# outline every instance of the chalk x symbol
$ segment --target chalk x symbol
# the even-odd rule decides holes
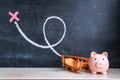
[[[8,13],[11,17],[9,21],[11,24],[14,19],[17,21],[21,20],[16,16],[20,13],[17,11],[14,13],[10,12]]]
[[[45,21],[43,25],[43,33],[45,41],[47,44],[47,46],[43,45],[41,45],[33,41],[25,35],[23,31],[21,29],[19,25],[16,21],[14,23],[16,26],[18,30],[25,40],[32,44],[33,45],[37,47],[45,49],[50,48],[54,53],[60,57],[62,56],[52,47],[54,47],[61,43],[65,36],[66,32],[66,25],[64,21],[59,17],[55,16],[50,16],[52,17],[48,17]],[[54,44],[51,45],[48,40],[46,36],[45,29],[46,23],[49,22],[47,21],[51,19],[57,19],[61,21],[62,22],[64,27],[64,31],[62,36],[60,40]]]

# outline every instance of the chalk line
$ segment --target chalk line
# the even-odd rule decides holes
[[[61,43],[61,42],[64,38],[66,33],[66,25],[64,21],[59,17],[55,16],[50,16],[52,17],[48,17],[45,21],[43,25],[43,33],[45,41],[46,42],[48,46],[42,45],[39,44],[31,40],[31,39],[27,37],[21,29],[19,25],[16,21],[14,23],[16,26],[18,30],[25,40],[32,44],[33,45],[40,48],[47,49],[45,48],[50,48],[54,53],[60,57],[61,57],[61,54],[58,53],[53,47],[54,47]],[[60,40],[54,44],[51,45],[48,40],[46,36],[45,29],[46,23],[49,21],[47,20],[54,19],[52,18],[60,20],[63,24],[64,28],[64,32]]]

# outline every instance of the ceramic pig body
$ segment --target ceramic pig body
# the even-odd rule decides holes
[[[89,67],[92,73],[95,74],[98,72],[102,74],[107,74],[107,71],[109,67],[108,54],[107,52],[103,52],[102,54],[97,54],[96,52],[92,51],[91,54],[91,56],[89,60]]]

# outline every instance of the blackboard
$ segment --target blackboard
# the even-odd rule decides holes
[[[21,29],[25,34],[29,38],[33,41],[39,44],[48,46],[46,42],[45,41],[43,33],[43,25],[46,19],[51,16],[55,16],[59,17],[65,22],[66,26],[66,33],[64,38],[61,42],[61,43],[54,47],[53,48],[62,55],[63,54],[74,55],[86,57],[90,57],[90,52],[92,51],[96,51],[97,53],[101,53],[106,50],[109,54],[110,67],[119,68],[120,68],[120,1],[118,0],[0,0],[0,67],[61,67],[61,58],[54,53],[50,48],[45,49],[37,47],[31,44],[23,38],[23,37],[19,32],[14,23],[15,19],[14,21],[10,23],[9,20],[10,20],[12,16],[8,14],[10,12],[14,14],[17,10],[20,13],[15,17],[17,17],[21,20],[16,22],[18,23]],[[52,19],[47,22],[45,30],[46,30],[46,36],[51,45],[52,44],[53,44],[60,40],[64,32],[64,27],[60,20],[56,19]]]

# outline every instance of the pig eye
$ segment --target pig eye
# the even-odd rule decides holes
[[[105,58],[101,59],[104,60],[104,59]]]
[[[93,59],[96,60],[96,59],[97,58]]]

